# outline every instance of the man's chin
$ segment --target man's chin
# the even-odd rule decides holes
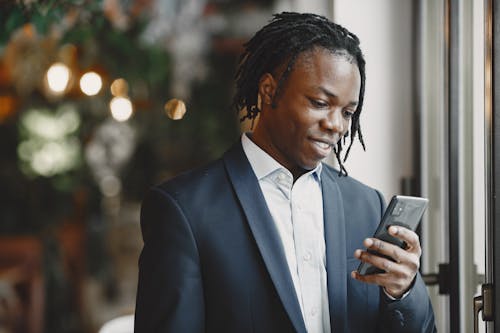
[[[324,159],[320,160],[319,160],[312,162],[308,162],[306,165],[305,162],[301,168],[303,169],[304,173],[308,172],[316,168]]]

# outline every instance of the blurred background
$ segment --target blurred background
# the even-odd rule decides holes
[[[239,137],[241,129],[237,113],[230,109],[234,74],[242,43],[270,19],[272,13],[284,10],[299,10],[306,2],[309,10],[328,15],[329,1],[243,0],[18,0],[0,2],[0,332],[97,332],[104,323],[115,317],[133,313],[137,280],[137,261],[142,245],[139,223],[140,202],[149,187],[182,171],[218,157]]]

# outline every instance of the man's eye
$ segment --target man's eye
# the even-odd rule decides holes
[[[321,100],[310,99],[310,103],[311,103],[313,107],[318,108],[323,108],[328,107],[328,104],[325,102]]]
[[[353,111],[347,110],[343,110],[343,113],[344,117],[349,119],[352,118],[355,112]]]

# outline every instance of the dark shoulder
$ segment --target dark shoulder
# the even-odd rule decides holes
[[[171,178],[166,180],[155,186],[159,190],[167,192],[172,195],[175,196],[182,193],[187,193],[195,191],[200,188],[219,182],[221,178],[225,178],[225,174],[223,162],[221,158],[220,158],[209,163],[203,165],[183,172]]]
[[[333,179],[338,185],[343,197],[350,199],[359,198],[365,196],[373,200],[380,201],[384,206],[384,200],[380,192],[372,187],[367,185],[356,179],[350,176],[340,175],[339,170],[330,166],[326,164],[323,164],[323,171],[333,178]]]
[[[362,190],[371,191],[375,191],[375,189],[350,176],[340,175],[340,174],[339,170],[331,166],[324,163],[323,164],[323,170],[330,174],[340,186],[352,186],[356,188]]]

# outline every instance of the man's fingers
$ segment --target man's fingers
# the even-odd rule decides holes
[[[394,278],[390,273],[386,273],[367,275],[361,275],[356,271],[351,271],[351,277],[359,281],[366,283],[378,285],[382,287],[393,297],[397,298],[403,295],[408,289],[406,279],[402,278]]]
[[[404,258],[407,254],[405,250],[402,249],[398,246],[373,238],[365,239],[364,244],[367,249],[374,251],[378,253],[392,258],[396,262],[400,263]]]
[[[421,254],[421,249],[419,237],[416,233],[409,229],[403,227],[397,226],[391,226],[389,229],[389,233],[393,236],[402,240],[406,242],[408,246],[408,251],[416,253],[419,257]]]
[[[364,244],[368,249],[377,253],[364,252],[360,250],[357,252],[360,256],[356,256],[356,251],[355,254],[356,258],[360,259],[360,260],[369,262],[379,268],[386,270],[382,265],[386,265],[391,263],[391,260],[384,258],[378,255],[385,256],[391,258],[394,264],[403,264],[414,270],[418,270],[420,262],[420,246],[416,249],[411,249],[405,250],[396,245],[372,238],[365,239]]]
[[[415,276],[419,268],[421,251],[420,242],[417,234],[410,230],[399,226],[391,226],[388,231],[392,236],[396,237],[407,243],[408,247],[403,249],[396,245],[374,238],[368,238],[364,240],[364,246],[368,249],[365,251],[358,249],[354,254],[357,259],[370,264],[384,271],[384,273],[361,276],[357,271],[351,274],[354,279],[364,282],[379,285],[383,287],[392,295],[400,295],[408,289]]]
[[[404,256],[404,254],[409,252],[415,254],[419,257],[421,256],[421,248],[419,238],[417,234],[410,230],[402,227],[391,226],[389,229],[391,235],[405,241],[408,246],[404,249],[402,249],[398,246],[381,240],[376,238],[368,238],[364,240],[364,246],[369,249],[391,257],[398,261],[400,256]]]
[[[354,254],[356,258],[364,262],[370,263],[372,265],[389,273],[389,272],[398,275],[403,274],[404,266],[400,265],[399,266],[399,262],[394,262],[388,259],[375,254],[369,253],[371,252],[364,251],[357,249]]]

